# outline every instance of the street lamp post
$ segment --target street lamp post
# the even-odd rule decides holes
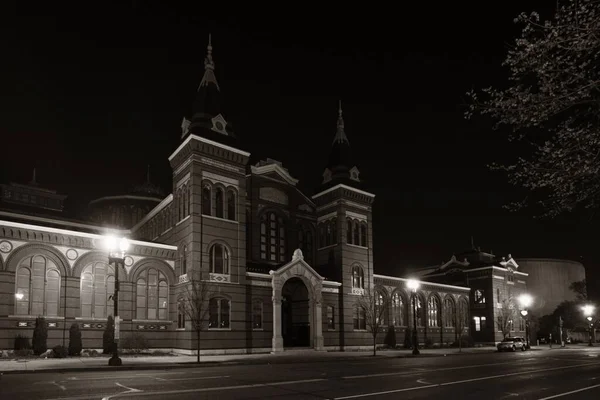
[[[407,286],[412,292],[413,316],[413,332],[412,336],[413,348],[412,355],[419,355],[420,353],[418,346],[417,323],[417,291],[420,285],[418,281],[412,279],[407,281]]]
[[[111,236],[107,238],[107,244],[109,255],[109,264],[114,265],[115,275],[115,282],[113,298],[113,304],[114,308],[113,312],[114,318],[114,335],[113,352],[112,356],[109,360],[109,366],[121,366],[123,361],[119,358],[118,349],[118,345],[120,329],[120,320],[118,314],[118,310],[119,290],[120,286],[119,279],[119,267],[124,265],[125,254],[129,246],[129,241],[125,238],[118,239]]]
[[[533,301],[532,295],[527,294],[523,294],[519,297],[519,301],[522,307],[521,314],[525,320],[525,326],[526,330],[525,334],[526,338],[526,347],[530,349],[530,344],[529,335],[530,337],[529,328],[529,318],[527,318],[528,313],[528,309],[531,305]]]
[[[593,346],[592,338],[593,330],[593,324],[592,322],[593,318],[592,316],[594,312],[594,306],[590,305],[587,305],[583,307],[583,311],[589,324],[589,342],[588,346]]]

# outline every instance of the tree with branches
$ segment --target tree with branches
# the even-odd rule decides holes
[[[569,289],[575,293],[577,301],[585,301],[588,299],[587,292],[587,288],[586,279],[582,279],[584,280],[572,282],[569,286]]]
[[[357,308],[364,310],[365,316],[365,324],[368,330],[371,334],[373,338],[373,355],[376,356],[376,340],[381,327],[386,323],[385,315],[389,305],[386,297],[380,292],[375,289],[368,286],[364,291],[357,299]]]
[[[533,204],[541,206],[541,216],[552,217],[564,212],[572,211],[579,206],[586,208],[596,208],[600,200],[600,2],[593,0],[558,0],[553,16],[543,21],[537,12],[519,14],[514,21],[523,26],[521,34],[508,52],[503,64],[509,71],[508,85],[504,88],[487,88],[480,91],[473,90],[467,93],[470,100],[465,116],[470,119],[474,114],[487,115],[495,122],[495,128],[505,126],[511,129],[508,139],[520,141],[528,147],[527,151],[511,163],[504,165],[492,164],[491,169],[506,171],[511,184],[525,188],[530,195],[505,207],[514,211]]]
[[[458,339],[459,352],[462,352],[462,338],[464,330],[468,325],[468,307],[464,301],[459,301],[456,307],[455,319],[454,323]]]
[[[501,305],[498,309],[498,314],[496,323],[499,329],[502,333],[504,339],[509,335],[515,319],[515,305],[513,299],[505,299],[500,302]]]
[[[200,363],[200,341],[201,331],[203,330],[209,311],[209,302],[214,293],[213,287],[208,281],[192,279],[186,286],[185,296],[180,304],[183,309],[184,315],[189,319],[196,334],[197,342],[197,362]]]

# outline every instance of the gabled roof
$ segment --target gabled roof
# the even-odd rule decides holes
[[[294,186],[298,183],[298,179],[293,178],[286,169],[282,167],[280,162],[270,159],[265,160],[267,161],[262,161],[251,167],[252,174],[257,175],[264,175],[275,174],[283,179],[287,183]]]

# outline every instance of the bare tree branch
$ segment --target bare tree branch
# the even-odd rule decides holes
[[[214,291],[212,285],[208,281],[192,279],[187,285],[185,295],[180,305],[184,309],[182,310],[190,321],[197,337],[197,362],[200,363],[200,333],[203,329],[209,313],[209,304],[210,300],[214,295]]]

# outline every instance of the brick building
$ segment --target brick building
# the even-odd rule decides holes
[[[172,193],[160,200],[156,190],[139,198],[125,197],[105,197],[93,204],[95,225],[116,224],[115,212],[129,213],[120,229],[108,231],[100,226],[18,213],[4,213],[0,225],[0,348],[11,348],[15,334],[31,335],[32,322],[36,315],[45,315],[49,321],[50,345],[61,343],[64,333],[74,321],[82,328],[85,347],[99,348],[106,317],[112,313],[111,298],[115,272],[107,264],[107,253],[101,242],[105,233],[129,236],[134,240],[121,274],[120,312],[122,336],[136,332],[146,335],[152,347],[192,351],[197,345],[194,332],[181,307],[191,281],[206,282],[212,287],[200,345],[204,353],[279,351],[291,347],[310,347],[316,350],[367,347],[371,342],[364,310],[357,306],[357,299],[373,288],[378,307],[389,305],[379,323],[383,332],[393,325],[399,334],[412,326],[411,295],[403,278],[374,274],[372,211],[375,195],[365,190],[351,153],[340,104],[336,130],[320,186],[311,197],[299,190],[296,180],[281,162],[269,159],[249,164],[250,153],[240,148],[237,136],[220,105],[221,90],[216,80],[210,42],[204,72],[190,116],[182,121],[181,144],[169,157],[173,175]],[[424,280],[417,295],[417,322],[420,342],[445,343],[456,341],[456,318],[468,319],[469,289],[463,280],[456,285]],[[153,202],[158,204],[142,217],[139,211]],[[134,207],[131,200],[144,202]]]

